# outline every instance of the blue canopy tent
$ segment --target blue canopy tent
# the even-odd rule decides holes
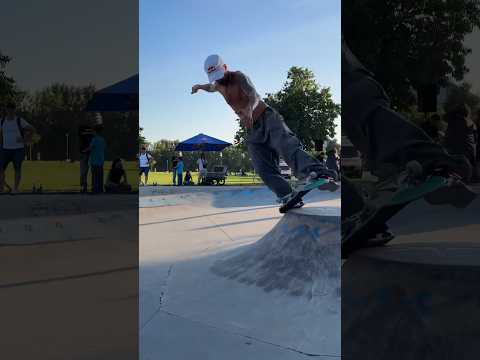
[[[232,145],[232,144],[212,137],[201,133],[200,134],[181,142],[176,146],[175,151],[202,151],[206,152],[213,151],[221,151],[227,147]]]
[[[98,91],[94,94],[91,100],[87,103],[86,111],[99,112],[120,111],[118,112],[138,111],[139,107],[139,75],[137,74]]]
[[[216,151],[220,152],[227,147],[233,144],[212,137],[201,133],[180,143],[176,146],[175,151],[192,151],[211,152]],[[203,178],[201,183],[207,185],[215,183],[218,185],[222,185],[225,184],[225,179],[227,175],[227,169],[222,165],[218,166],[214,166],[212,171],[207,172]]]

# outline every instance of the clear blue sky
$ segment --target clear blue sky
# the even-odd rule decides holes
[[[144,134],[150,142],[162,139],[183,140],[201,132],[232,142],[237,128],[234,114],[220,95],[201,92],[191,96],[190,92],[192,84],[208,82],[203,69],[204,58],[213,53],[220,54],[231,70],[241,70],[250,77],[260,95],[280,90],[291,66],[307,67],[313,71],[319,84],[330,87],[335,101],[340,103],[341,70],[340,59],[340,0],[271,0],[267,1],[251,0],[201,1],[189,0],[140,0],[140,126],[144,128]]]

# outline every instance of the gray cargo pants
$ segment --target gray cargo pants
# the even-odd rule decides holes
[[[249,153],[252,160],[253,166],[258,174],[266,185],[271,190],[280,198],[285,196],[290,193],[292,189],[288,181],[282,177],[278,164],[280,156],[288,164],[297,178],[305,178],[312,171],[320,168],[324,168],[322,164],[303,150],[300,141],[287,126],[284,121],[282,116],[274,109],[268,107],[260,117],[255,122],[254,126],[248,133],[246,140]]]
[[[426,167],[433,166],[438,162],[449,163],[457,163],[443,147],[436,143],[422,130],[391,109],[389,99],[382,86],[375,80],[373,76],[358,60],[342,41],[342,135],[346,135],[354,145],[370,162],[372,172],[376,175],[383,178],[396,173],[405,167],[408,161],[416,160]],[[347,200],[342,205],[342,218],[350,216],[364,206],[364,200],[356,191],[355,186],[346,179],[342,177],[342,198]],[[456,170],[468,178],[468,163],[466,168],[462,167]]]
[[[425,165],[429,163],[434,159],[450,161],[450,157],[443,147],[433,142],[423,130],[413,124],[391,109],[389,99],[382,86],[374,79],[372,74],[366,69],[350,51],[344,42],[342,45],[342,135],[346,135],[354,145],[370,162],[373,169],[381,178],[384,171],[396,171],[403,168],[408,161],[415,160]]]

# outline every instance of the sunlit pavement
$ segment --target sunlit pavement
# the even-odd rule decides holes
[[[147,187],[140,190],[140,342],[142,359],[156,359],[160,357],[171,359],[303,359],[313,353],[324,359],[339,358],[340,318],[333,323],[322,323],[320,314],[328,310],[325,306],[315,309],[314,302],[263,290],[214,275],[209,269],[216,259],[227,257],[240,251],[245,247],[255,242],[272,229],[282,216],[272,194],[264,187]],[[339,214],[340,192],[332,193],[314,191],[306,199],[307,207],[334,209]],[[332,343],[318,337],[320,329],[324,331],[328,327],[330,334],[338,333],[337,341]],[[332,304],[332,310],[340,304]]]

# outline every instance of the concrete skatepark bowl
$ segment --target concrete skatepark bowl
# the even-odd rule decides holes
[[[480,349],[480,321],[478,309],[480,298],[480,245],[478,241],[480,202],[477,198],[469,207],[461,210],[446,206],[432,206],[423,201],[413,203],[403,210],[388,224],[397,235],[393,241],[384,247],[359,251],[350,256],[342,268],[342,357],[347,360],[364,359],[368,360],[387,359],[433,359],[437,360],[460,359],[476,359]]]
[[[277,223],[273,229],[262,238],[240,254],[224,260],[220,260],[212,266],[213,273],[248,284],[254,284],[268,292],[276,290],[295,296],[304,296],[310,299],[320,296],[330,296],[332,302],[340,302],[340,264],[339,257],[340,253],[339,244],[340,219],[335,215],[335,211],[319,208],[304,208],[290,211]]]
[[[281,216],[272,194],[264,187],[240,188],[229,187],[220,189],[184,189],[168,188],[153,190],[142,189],[140,219],[140,347],[142,359],[156,359],[160,355],[170,359],[302,359],[314,356],[325,359],[340,358],[340,193],[311,192],[312,196],[307,198],[307,207]]]
[[[137,335],[129,331],[138,325],[137,303],[138,253],[137,241],[138,233],[137,212],[138,194],[117,196],[55,195],[37,195],[1,196],[2,211],[0,217],[0,295],[2,302],[0,313],[2,333],[1,350],[4,359],[32,359],[40,357],[54,360],[103,358],[130,359],[137,355]]]

